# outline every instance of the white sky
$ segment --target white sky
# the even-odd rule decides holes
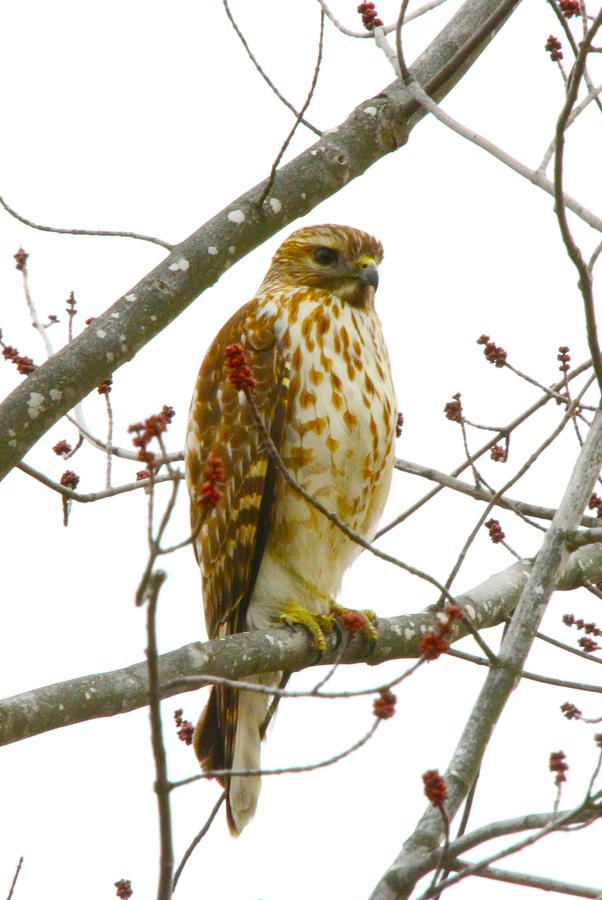
[[[550,198],[432,120],[422,122],[407,145],[245,259],[114,377],[115,442],[128,447],[127,426],[169,403],[177,413],[168,438],[171,449],[182,447],[189,398],[202,356],[217,329],[256,289],[281,238],[299,224],[334,220],[376,233],[386,250],[378,299],[406,424],[398,455],[447,471],[463,459],[459,430],[441,414],[452,393],[462,391],[467,416],[476,421],[503,425],[538,397],[535,390],[486,364],[475,341],[483,331],[508,350],[512,362],[547,384],[557,379],[556,347],[567,343],[577,363],[587,355],[577,278],[561,244]],[[88,4],[21,0],[0,12],[3,141],[0,147],[0,193],[25,216],[55,226],[134,230],[178,241],[267,174],[292,118],[256,75],[217,0]],[[288,900],[366,897],[424,810],[420,774],[428,768],[445,768],[485,672],[447,658],[424,668],[398,692],[398,716],[382,726],[370,746],[332,769],[265,779],[256,820],[236,842],[228,837],[223,815],[192,858],[175,895],[180,899]],[[140,661],[145,647],[144,613],[134,608],[133,595],[145,561],[145,499],[141,493],[74,508],[66,530],[58,497],[16,470],[2,485],[3,602],[1,696]],[[0,892],[8,890],[19,855],[26,857],[15,898],[111,898],[117,878],[131,878],[136,898],[155,896],[158,840],[147,710],[68,728],[2,749],[0,779],[4,826],[0,852]],[[29,253],[31,288],[41,316],[57,314],[62,322],[48,332],[58,349],[65,338],[64,300],[74,289],[79,311],[75,324],[101,312],[163,257],[159,248],[141,242],[41,234],[1,214],[0,223],[1,326],[5,340],[41,363],[43,344],[31,328],[12,254],[22,245]],[[544,2],[526,1],[443,107],[529,165],[537,165],[550,139],[562,100],[561,78],[542,47],[548,35],[559,30]],[[595,697],[526,683],[513,697],[488,751],[471,826],[527,812],[550,810],[554,794],[547,762],[550,751],[564,749],[572,766],[562,805],[579,802],[596,757],[590,730],[562,718],[557,707],[567,698],[595,716]],[[258,58],[287,97],[301,106],[311,80],[320,18],[315,0],[231,2],[233,12]],[[266,767],[318,761],[354,742],[371,725],[371,699],[284,702],[262,756]],[[392,70],[371,42],[345,39],[327,22],[323,73],[308,118],[325,130],[343,121],[354,106],[392,81]],[[380,545],[444,580],[481,508],[452,497],[428,507]],[[418,610],[436,599],[426,587],[364,554],[344,588],[343,601],[389,616]],[[169,578],[161,596],[160,637],[162,651],[205,637],[198,574],[190,551],[166,560]],[[601,882],[594,831],[549,840],[508,865],[592,885]],[[592,109],[571,136],[567,189],[592,209],[600,211],[599,122]],[[513,495],[550,506],[558,502],[578,448],[569,432]],[[175,852],[178,859],[218,798],[218,786],[204,782],[174,793]],[[164,702],[170,774],[175,780],[197,771],[193,754],[177,740],[170,719],[178,705],[195,721],[205,694]],[[463,590],[512,563],[510,555],[480,536],[456,584]],[[27,461],[58,480],[66,466],[50,449],[62,437],[74,442],[74,428],[61,422],[32,449]],[[529,667],[576,680],[593,680],[592,667],[538,647]],[[574,638],[557,623],[570,608],[587,619],[602,618],[592,598],[560,595],[552,603],[546,627],[569,641]],[[407,28],[406,51],[411,61],[458,6],[450,3]],[[334,679],[341,688],[377,684],[405,667],[402,662],[378,668],[348,667]],[[68,463],[81,475],[81,491],[103,488],[104,460],[89,448]],[[511,444],[516,464],[556,425],[558,410],[550,410]],[[530,890],[475,880],[456,889],[457,897],[531,898]],[[427,489],[428,483],[397,474],[385,521]],[[509,542],[525,557],[537,549],[538,537],[501,512]],[[103,400],[93,393],[85,404],[86,419],[101,437],[106,431]],[[183,492],[169,533],[176,540],[186,536],[187,512]],[[355,1],[330,4],[350,28],[359,29]],[[12,365],[0,365],[0,388],[3,396],[21,381]],[[115,462],[115,481],[130,481],[139,465]],[[499,484],[512,469],[484,462],[484,472]],[[300,129],[288,158],[314,142],[311,133]],[[384,0],[377,7],[385,22],[394,20],[396,3]],[[576,225],[576,233],[591,252],[597,236]],[[313,684],[316,671],[294,678],[294,687]]]

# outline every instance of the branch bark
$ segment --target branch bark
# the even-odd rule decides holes
[[[265,188],[265,181],[242,195],[173,249],[169,256],[102,314],[75,340],[32,373],[0,406],[0,479],[4,477],[47,430],[87,394],[129,360],[205,290],[215,283],[227,268],[281,229],[359,176],[382,157],[406,144],[410,131],[426,113],[401,83],[396,80],[375,97],[360,104],[340,126],[336,127],[277,173],[269,199],[260,208],[257,203]],[[438,100],[445,96],[479,56],[521,0],[468,0],[411,68],[417,78]]]
[[[141,662],[119,670],[79,678],[35,689],[0,701],[0,746],[69,725],[97,718],[121,714],[149,705],[148,664]],[[204,643],[192,643],[158,657],[158,689],[162,699],[196,689],[198,685],[183,686],[175,680],[188,676],[215,676],[235,679],[270,671],[297,671],[315,664],[315,652],[307,634],[281,629],[268,632],[247,632]],[[379,638],[370,657],[366,659],[366,645],[360,637],[352,639],[342,654],[332,641],[321,659],[321,664],[368,662],[372,665],[395,659],[416,658],[420,655],[419,646],[425,631],[438,621],[433,610],[420,613],[379,620]],[[494,626],[506,620],[513,611],[527,581],[533,563],[525,559],[494,575],[456,600],[467,612],[478,629]],[[581,548],[571,555],[557,585],[557,590],[573,590],[586,582],[602,579],[602,548],[596,544]],[[469,633],[460,623],[453,639],[457,640]]]
[[[448,795],[446,810],[450,822],[454,817],[478,772],[492,733],[521,672],[550,597],[558,585],[562,571],[569,557],[565,536],[576,528],[590,496],[602,463],[602,413],[598,412],[595,418],[571,476],[561,503],[532,568],[498,656],[498,665],[491,668],[467,722],[462,736],[445,774]],[[371,900],[398,900],[409,897],[417,881],[421,877],[425,856],[439,845],[441,837],[441,818],[438,810],[431,806],[426,810],[414,831],[371,895]]]

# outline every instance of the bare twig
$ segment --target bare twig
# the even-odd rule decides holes
[[[129,238],[149,242],[157,245],[169,251],[173,249],[174,245],[155,237],[132,232],[121,231],[103,230],[71,229],[48,226],[36,223],[26,218],[14,210],[1,195],[0,198],[0,205],[14,218],[31,228],[45,232],[69,235],[100,237],[118,237]]]
[[[166,572],[155,571],[149,580],[147,618],[147,662],[149,693],[149,707],[151,727],[151,739],[156,772],[155,787],[158,807],[160,840],[160,869],[157,900],[169,900],[172,894],[172,876],[174,863],[172,837],[170,795],[170,785],[168,780],[166,754],[162,734],[157,643],[156,630],[156,611],[160,589],[166,578]]]
[[[602,391],[602,361],[598,336],[594,303],[592,273],[586,264],[570,230],[566,213],[566,207],[571,208],[563,191],[565,133],[570,115],[576,100],[588,53],[595,35],[602,24],[602,8],[601,8],[579,49],[568,88],[566,100],[557,122],[556,131],[556,149],[554,165],[554,184],[555,210],[564,244],[571,260],[577,269],[579,277],[578,282],[584,304],[588,342],[599,387]]]
[[[248,769],[238,770],[230,769],[208,770],[170,784],[172,789],[178,788],[198,781],[223,776],[250,776],[265,776],[289,774],[298,774],[331,766],[350,755],[365,745],[372,737],[383,720],[376,717],[369,730],[359,739],[344,750],[328,758],[315,763],[269,769]]]
[[[534,414],[549,402],[550,398],[546,395],[537,401],[517,417],[500,433],[492,438],[472,454],[472,460],[477,459],[492,448],[498,442],[508,436]],[[398,516],[377,532],[375,539],[381,536],[404,521],[442,490],[444,486],[440,485],[424,495]],[[591,367],[591,362],[587,361],[576,368],[567,376],[569,381],[573,379]],[[468,462],[463,462],[451,473],[454,478],[462,473],[468,466]],[[560,390],[565,382],[565,378],[553,385],[553,390]]]
[[[7,900],[12,900],[14,894],[14,890],[20,873],[23,865],[24,858],[25,857],[21,856],[18,862],[16,869],[9,892],[7,896]]]
[[[274,161],[265,186],[257,202],[258,207],[261,208],[269,195],[273,185],[278,167],[282,158],[294,135],[302,119],[303,115],[309,107],[315,91],[322,61],[324,28],[324,21],[325,15],[323,10],[320,14],[320,25],[317,60],[315,65],[311,84],[305,101],[290,131],[282,145]]]
[[[176,869],[173,880],[173,886],[172,890],[175,891],[179,880],[184,868],[190,857],[200,842],[208,832],[218,812],[226,797],[226,792],[223,791],[214,806],[207,820],[199,832],[195,837],[185,852],[180,863]]]
[[[535,888],[544,891],[570,895],[572,897],[593,898],[593,900],[600,900],[601,892],[599,888],[593,888],[528,873],[516,872],[487,866],[472,873],[476,876],[512,884]],[[460,871],[468,867],[470,863],[460,859],[455,859],[448,863],[449,868]]]
[[[355,32],[345,27],[334,15],[329,8],[325,0],[318,0],[327,17],[339,31],[347,36],[359,39],[367,39],[373,37],[373,32]],[[406,16],[405,21],[406,24],[411,21],[422,16],[446,2],[446,0],[432,0]],[[392,33],[395,29],[395,23],[383,28],[385,34]]]
[[[231,13],[227,0],[223,0],[224,9],[229,20],[234,30],[241,42],[248,56],[258,72],[276,96],[295,116],[299,122],[319,136],[323,135],[321,131],[301,115],[296,109],[282,94],[260,65],[255,56],[251,50],[247,41]]]

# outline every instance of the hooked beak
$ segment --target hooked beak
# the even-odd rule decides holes
[[[362,284],[372,286],[375,290],[378,288],[379,280],[379,275],[377,266],[374,264],[369,264],[363,266],[359,274],[359,279]]]

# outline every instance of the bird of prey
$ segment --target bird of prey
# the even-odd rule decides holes
[[[289,473],[305,490],[365,540],[371,540],[388,495],[393,469],[397,411],[388,355],[374,303],[383,248],[373,236],[347,226],[321,225],[296,230],[280,246],[256,295],[236,312],[215,338],[202,363],[192,401],[186,445],[186,468],[195,551],[201,569],[207,630],[210,639],[250,630],[265,630],[286,622],[307,628],[318,651],[325,649],[325,634],[343,609],[335,604],[344,573],[362,549],[284,480],[266,446],[265,427]],[[268,712],[269,696],[215,685],[194,733],[195,750],[204,770],[257,771],[260,767],[260,747]],[[227,791],[227,819],[232,834],[238,835],[255,813],[260,785],[259,775],[229,774],[217,776]],[[230,379],[227,355],[240,350],[253,380],[252,395],[263,427],[246,396]],[[208,462],[223,468],[220,501],[208,508],[201,493]],[[282,672],[248,679],[268,686],[278,685]],[[374,637],[375,629],[367,617],[364,631]]]

